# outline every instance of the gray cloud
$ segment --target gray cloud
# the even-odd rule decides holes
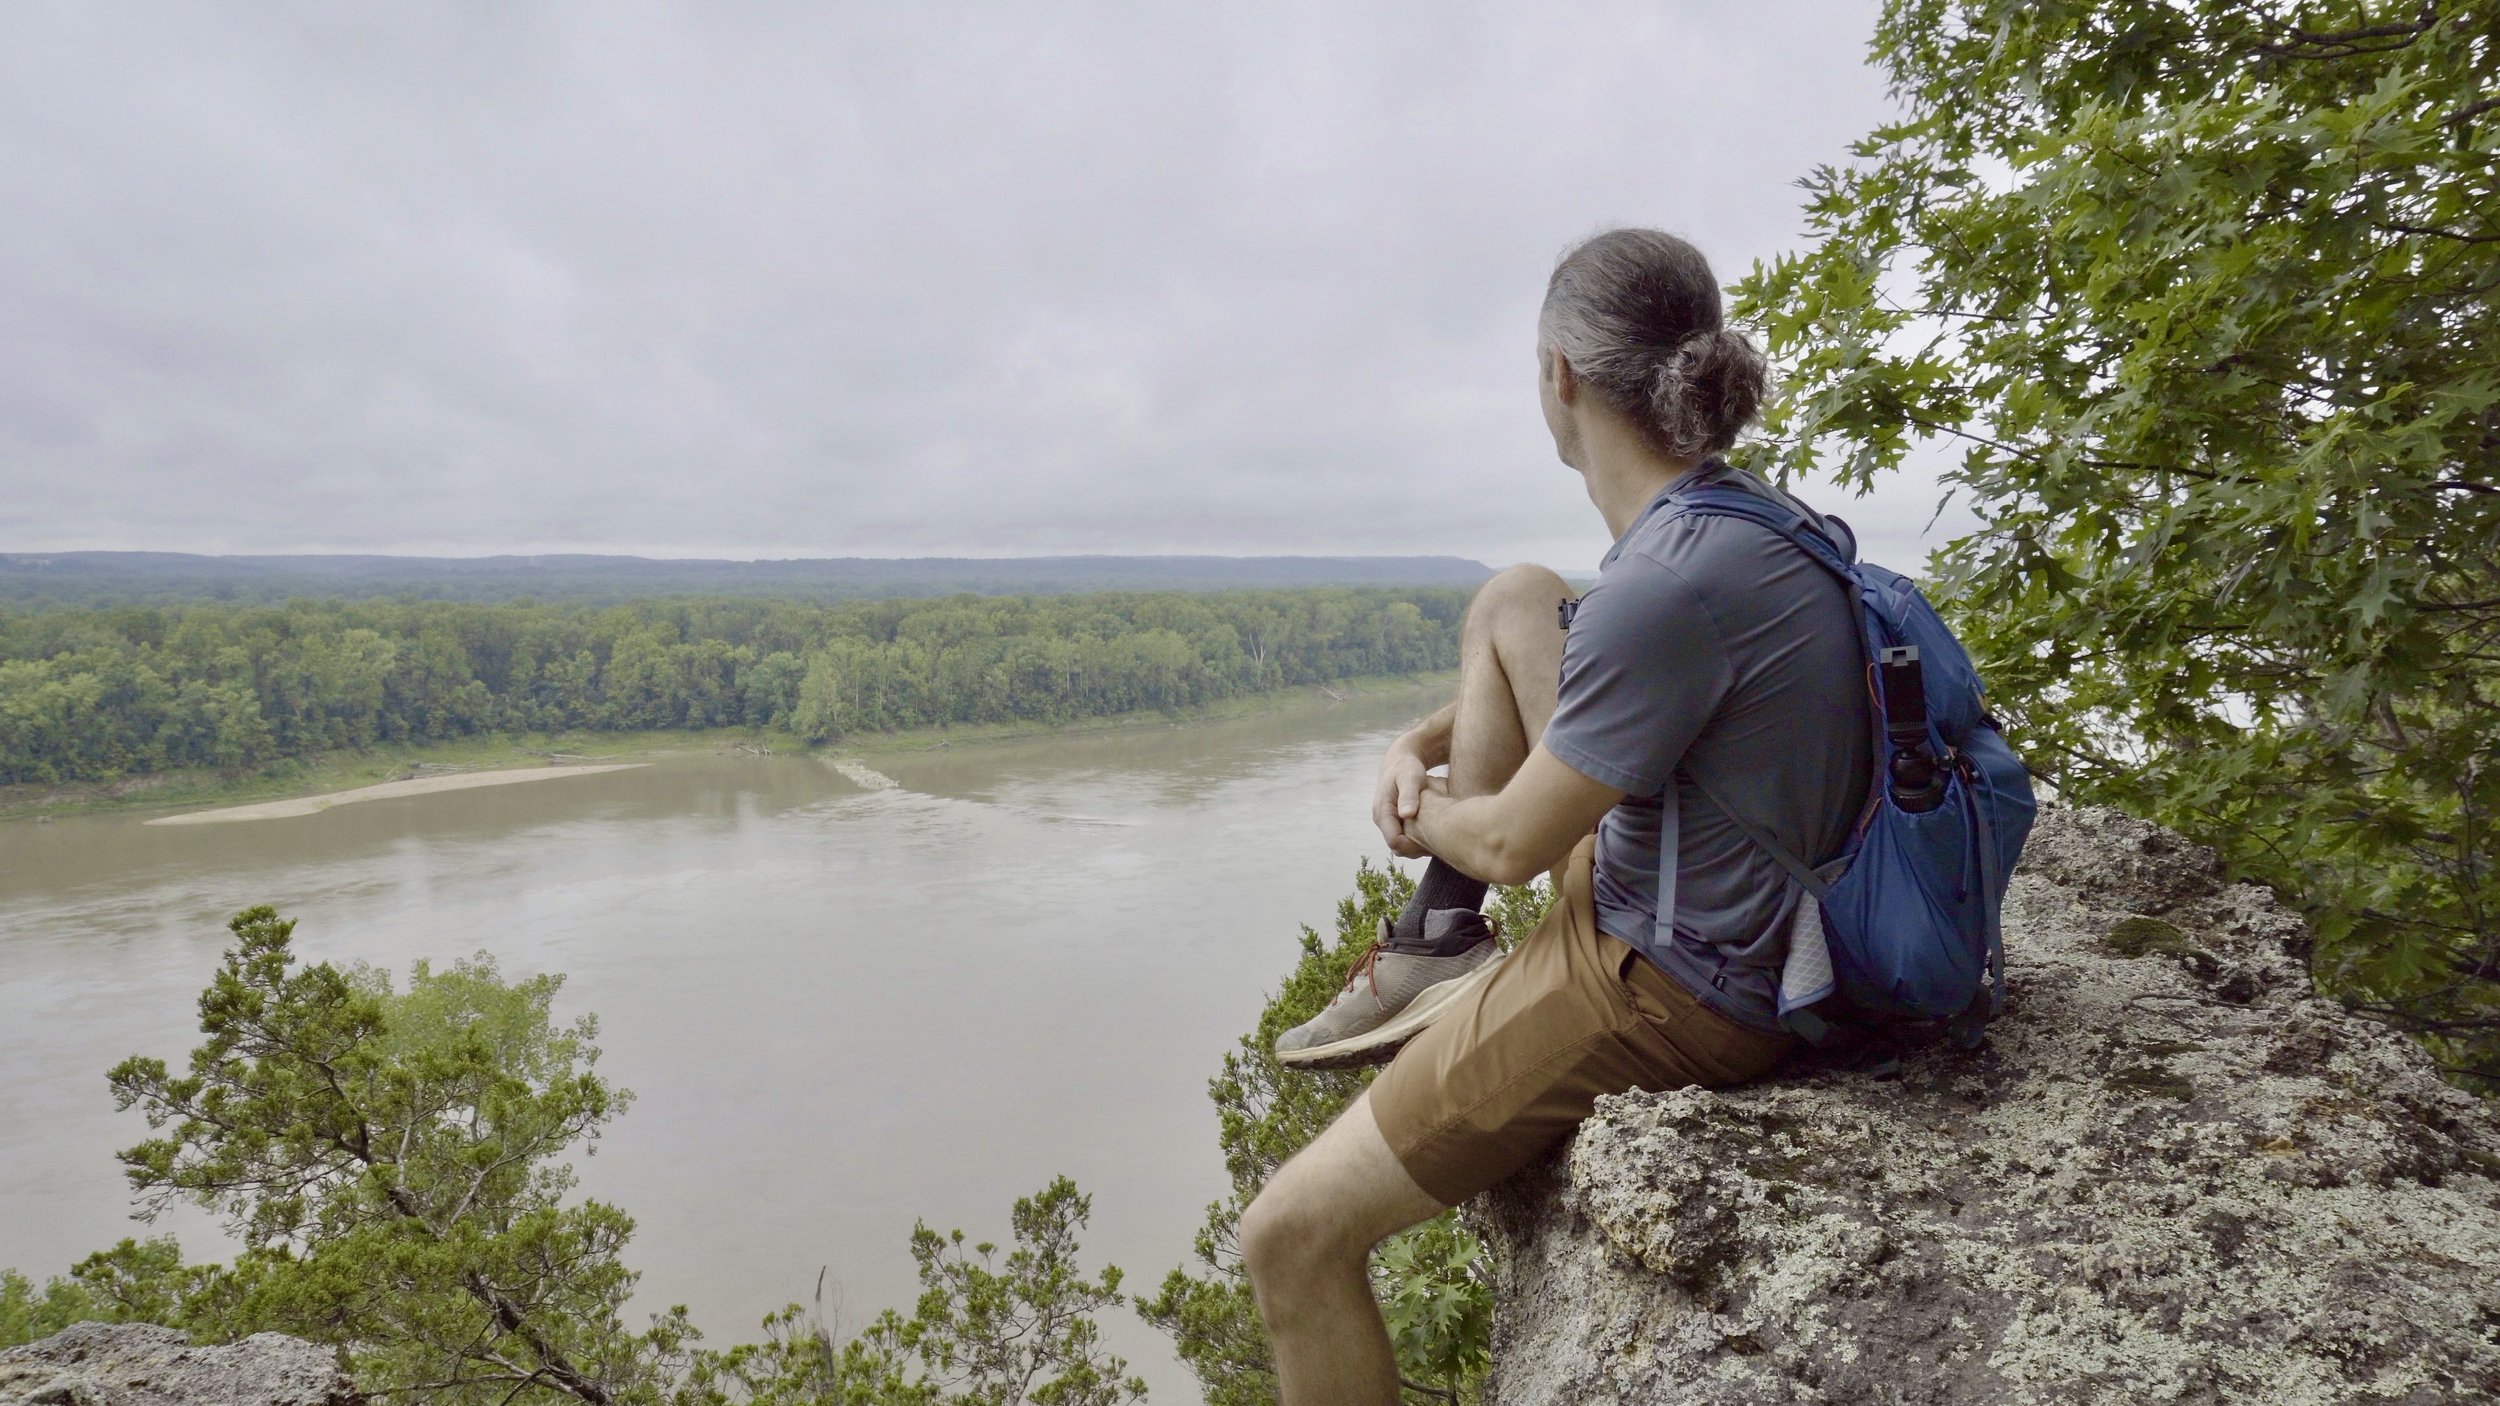
[[[1581,3],[1525,5],[1038,6],[48,7],[17,11],[0,66],[0,466],[0,546],[235,550],[617,550],[714,555],[1207,551],[1436,552],[1590,565],[1604,533],[1545,439],[1533,400],[1531,324],[1544,269],[1570,239],[1608,222],[1662,223],[1699,241],[1727,276],[1798,239],[1796,178],[1885,116],[1879,76],[1862,66],[1870,3]],[[1906,549],[1934,502],[1914,487],[1857,510],[1879,543]]]

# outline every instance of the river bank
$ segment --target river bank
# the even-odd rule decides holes
[[[872,758],[1036,737],[1180,727],[1299,708],[1326,709],[1356,694],[1448,686],[1455,673],[1375,676],[1274,690],[1182,712],[1150,710],[1065,721],[944,726],[855,736],[814,748],[781,731],[758,728],[507,734],[418,743],[392,744],[278,760],[248,771],[227,773],[198,769],[130,776],[107,782],[0,786],[0,820],[30,820],[102,812],[176,811],[199,806],[227,807],[312,800],[376,787],[504,770],[632,764],[674,755],[755,751]]]

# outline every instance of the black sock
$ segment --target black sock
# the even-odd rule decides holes
[[[1422,943],[1426,914],[1431,910],[1461,908],[1471,910],[1480,909],[1488,892],[1488,885],[1467,875],[1437,857],[1430,860],[1423,876],[1409,902],[1392,924],[1392,941],[1409,947]]]

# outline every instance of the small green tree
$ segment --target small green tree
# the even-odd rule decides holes
[[[109,1314],[74,1277],[53,1276],[40,1291],[25,1274],[13,1269],[0,1269],[0,1348],[12,1347],[47,1337],[73,1323],[111,1319]]]
[[[621,1320],[635,1276],[619,1259],[633,1224],[619,1209],[594,1201],[565,1203],[574,1178],[561,1156],[579,1143],[586,1151],[630,1097],[596,1077],[593,1018],[559,1026],[550,1014],[559,976],[505,982],[485,955],[437,971],[419,962],[403,995],[373,970],[295,965],[291,922],[260,906],[230,922],[236,942],[200,1001],[202,1043],[179,1076],[158,1060],[133,1057],[108,1075],[118,1104],[143,1110],[156,1136],[122,1153],[131,1182],[150,1212],[183,1198],[221,1214],[244,1247],[229,1270],[198,1271],[169,1317],[203,1336],[226,1337],[267,1327],[346,1348],[367,1393],[406,1393],[439,1403],[563,1398],[598,1404],[655,1399],[690,1333],[679,1310],[634,1333]],[[81,1279],[163,1286],[169,1271],[126,1245]]]
[[[801,741],[819,744],[841,736],[844,713],[843,681],[838,662],[830,652],[820,651],[809,656],[795,692],[796,700],[788,716],[788,727]]]
[[[1154,1297],[1138,1301],[1141,1315],[1174,1338],[1177,1353],[1199,1378],[1208,1406],[1272,1406],[1276,1399],[1273,1359],[1239,1258],[1238,1218],[1277,1168],[1327,1126],[1375,1078],[1376,1070],[1290,1071],[1275,1063],[1275,1038],[1318,1013],[1342,990],[1351,969],[1373,942],[1380,920],[1402,910],[1414,884],[1395,869],[1359,864],[1354,893],[1340,903],[1332,942],[1305,926],[1301,957],[1250,1033],[1243,1036],[1210,1084],[1231,1192],[1211,1206],[1194,1248],[1201,1272],[1175,1267]],[[1492,1299],[1481,1267],[1481,1247],[1450,1212],[1390,1239],[1373,1257],[1373,1279],[1409,1391],[1425,1401],[1473,1399],[1488,1361]],[[1489,909],[1510,942],[1532,930],[1550,898],[1549,885],[1495,889]]]
[[[837,1347],[821,1318],[795,1305],[766,1319],[764,1342],[702,1352],[681,1307],[632,1332],[621,1321],[636,1276],[621,1261],[632,1220],[599,1201],[566,1202],[575,1180],[563,1154],[590,1146],[631,1097],[596,1077],[595,1019],[555,1022],[556,975],[506,982],[485,954],[442,970],[418,962],[403,993],[377,970],[295,965],[291,922],[260,906],[231,920],[235,942],[200,1001],[203,1041],[178,1077],[161,1061],[133,1057],[109,1074],[117,1099],[162,1132],[121,1155],[148,1212],[185,1198],[222,1214],[243,1246],[231,1266],[185,1265],[173,1239],[126,1240],[38,1288],[20,1272],[0,1269],[0,1347],[19,1344],[86,1320],[161,1322],[213,1342],[271,1329],[344,1348],[367,1397],[497,1405],[551,1399],[635,1406],[1117,1406],[1143,1398],[1144,1384],[1100,1347],[1095,1312],[1121,1299],[1118,1268],[1087,1279],[1075,1258],[1091,1202],[1064,1176],[1014,1207],[1011,1251],[916,1225],[911,1242],[923,1291],[910,1317],[889,1309]]]
[[[2500,9],[2483,0],[1888,0],[1873,43],[1904,114],[1806,181],[1812,249],[1756,267],[1737,293],[1788,374],[1754,461],[1778,473],[1831,475],[1864,490],[1922,442],[1959,447],[1953,482],[1982,520],[1935,561],[1938,584],[2026,758],[2070,797],[2117,803],[2218,845],[2240,870],[2305,902],[2316,917],[2315,969],[2328,988],[2426,1036],[2461,1073],[2500,1089],[2500,624]]]
[[[1094,1312],[1120,1301],[1121,1271],[1111,1266],[1089,1281],[1076,1264],[1077,1234],[1090,1216],[1090,1199],[1062,1176],[1036,1196],[1016,1201],[1012,1217],[1015,1244],[1001,1263],[996,1245],[916,1225],[910,1242],[923,1291],[910,1317],[887,1309],[859,1334],[839,1344],[821,1313],[795,1303],[765,1319],[766,1340],[717,1352],[695,1353],[680,1406],[1024,1406],[1116,1406],[1143,1399],[1146,1388],[1119,1357],[1101,1352]]]
[[[176,1239],[165,1235],[142,1241],[127,1237],[109,1250],[94,1253],[74,1266],[67,1276],[53,1276],[38,1295],[28,1277],[14,1270],[0,1270],[0,1348],[43,1338],[77,1321],[142,1322],[179,1326],[215,1316],[226,1283],[217,1267],[185,1264]]]

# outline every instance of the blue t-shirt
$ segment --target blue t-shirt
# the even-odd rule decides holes
[[[1835,578],[1781,535],[1737,518],[1695,515],[1665,522],[1662,495],[1611,549],[1568,627],[1556,712],[1541,740],[1550,753],[1586,776],[1627,793],[1599,827],[1593,886],[1600,929],[1638,950],[1719,1012],[1756,1030],[1777,1031],[1777,988],[1798,893],[1792,880],[1687,780],[1679,785],[1678,901],[1672,941],[1661,944],[1655,931],[1662,795],[1679,768],[1706,778],[1719,795],[1793,851],[1817,862],[1837,852],[1863,803],[1871,759],[1871,727],[1853,605]],[[1700,471],[1768,494],[1776,491],[1734,470],[1717,465]]]

